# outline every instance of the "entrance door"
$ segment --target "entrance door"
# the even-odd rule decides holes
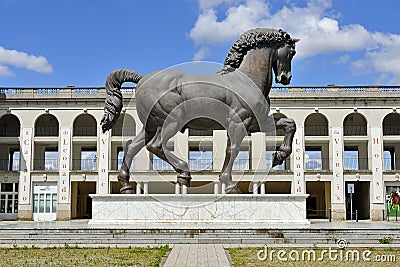
[[[52,221],[56,220],[57,193],[57,183],[33,183],[33,221]]]
[[[71,213],[72,218],[85,219],[92,217],[92,198],[88,195],[96,193],[96,182],[72,182],[72,196],[71,207],[72,215]]]
[[[370,182],[365,182],[355,181],[353,182],[345,182],[346,188],[345,186],[346,194],[346,219],[349,220],[351,219],[351,206],[352,206],[353,220],[355,220],[355,213],[357,209],[358,215],[358,219],[363,220],[370,218],[370,195],[369,191],[370,187]],[[354,192],[352,195],[352,201],[348,192],[348,184],[354,184]]]
[[[318,181],[320,182],[306,182],[306,192],[310,196],[306,199],[307,213],[307,218],[317,218],[324,219],[328,218],[330,203],[331,194],[330,193],[330,182],[324,182]]]

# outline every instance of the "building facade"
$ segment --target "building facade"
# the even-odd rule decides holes
[[[246,137],[235,162],[233,176],[244,194],[309,194],[307,201],[307,213],[309,218],[327,218],[330,209],[333,218],[338,220],[349,219],[356,209],[359,219],[381,220],[384,216],[388,193],[400,187],[400,105],[400,87],[379,86],[375,87],[348,87],[327,86],[323,87],[274,87],[271,91],[271,112],[276,117],[293,118],[297,125],[292,154],[283,165],[271,169],[271,146],[279,146],[283,140],[283,133],[278,130],[276,138],[260,133],[254,133]],[[0,220],[65,220],[91,217],[91,194],[119,193],[120,186],[116,176],[122,161],[124,144],[141,129],[142,125],[136,113],[134,88],[123,88],[124,106],[122,114],[112,131],[102,134],[100,125],[106,93],[104,88],[0,88]],[[183,133],[178,133],[168,144],[175,154],[189,162],[193,180],[187,194],[220,194],[224,187],[218,183],[218,176],[223,164],[227,139],[225,131],[203,131],[187,130]],[[176,194],[176,174],[169,165],[144,149],[135,158],[131,168],[131,181],[138,194]],[[354,188],[350,204],[350,188]]]

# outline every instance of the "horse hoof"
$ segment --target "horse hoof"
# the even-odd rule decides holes
[[[181,185],[186,185],[184,186],[190,187],[190,182],[191,178],[189,177],[178,177],[177,179],[177,183]]]
[[[133,187],[129,185],[130,186],[125,186],[120,189],[120,193],[123,194],[134,194],[135,192],[134,193],[134,189]]]
[[[234,185],[236,186],[228,187],[226,188],[225,193],[228,194],[239,194],[243,193],[241,191],[238,187],[239,186]]]

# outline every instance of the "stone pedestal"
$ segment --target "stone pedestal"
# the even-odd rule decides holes
[[[192,225],[201,226],[224,226],[232,228],[244,226],[255,228],[261,228],[268,225],[280,223],[285,224],[310,224],[306,217],[306,195],[275,194],[271,195],[215,195],[211,194],[191,195],[175,195],[169,194],[147,195],[130,195],[111,194],[107,195],[91,195],[93,200],[92,205],[93,210],[90,224],[131,224],[160,227],[170,225],[188,226]]]

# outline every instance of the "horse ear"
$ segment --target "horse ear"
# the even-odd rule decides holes
[[[292,41],[295,43],[301,40],[297,38],[292,38]]]

